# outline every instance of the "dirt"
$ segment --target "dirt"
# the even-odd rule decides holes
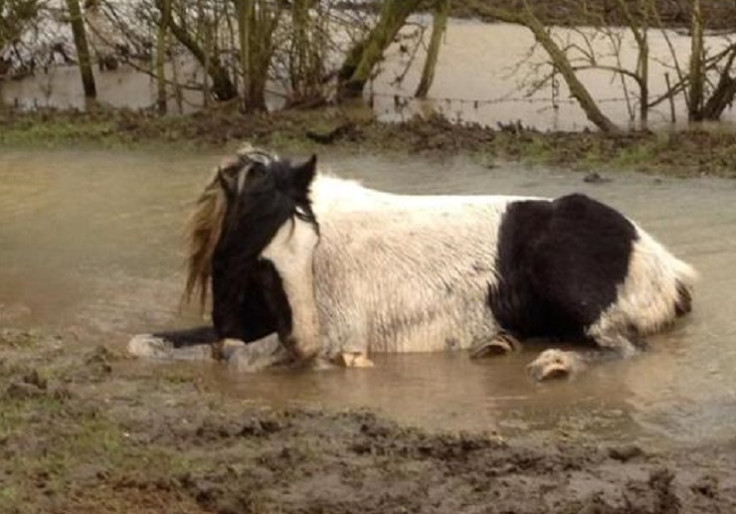
[[[330,412],[317,409],[272,410],[218,394],[202,378],[195,366],[145,365],[104,346],[69,344],[58,336],[3,328],[0,343],[0,513],[95,513],[108,512],[153,513],[406,513],[410,512],[644,514],[702,513],[731,513],[736,509],[736,442],[663,454],[636,445],[592,446],[573,440],[504,439],[502,434],[427,432],[419,428],[403,426],[365,411]]]
[[[439,116],[417,117],[401,123],[389,124],[376,121],[369,108],[362,106],[285,111],[269,114],[243,115],[233,108],[222,106],[187,116],[163,117],[143,111],[95,109],[89,112],[45,110],[31,113],[23,113],[11,110],[0,111],[0,145],[60,146],[77,145],[113,146],[126,145],[172,145],[187,149],[234,146],[246,141],[286,151],[311,151],[319,153],[322,148],[333,147],[353,152],[387,152],[412,153],[442,157],[462,153],[475,158],[490,168],[508,162],[562,167],[589,172],[631,170],[686,177],[702,175],[736,178],[736,132],[695,126],[687,131],[673,132],[656,132],[642,131],[611,135],[592,131],[574,132],[542,132],[515,124],[487,127],[476,124],[454,124]]]

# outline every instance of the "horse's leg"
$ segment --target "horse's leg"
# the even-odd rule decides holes
[[[264,288],[267,298],[276,314],[279,337],[284,345],[298,358],[306,361],[316,357],[322,349],[320,337],[319,315],[315,298],[313,253],[319,239],[314,227],[296,218],[291,222],[283,225],[260,256],[271,263],[275,273],[270,273],[266,278],[272,282]]]
[[[237,346],[233,345],[232,351],[226,353],[229,368],[234,371],[247,373],[260,371],[272,367],[293,364],[295,360],[294,354],[282,344],[275,333],[266,337],[250,343]]]
[[[481,358],[505,355],[522,350],[522,344],[517,338],[507,331],[501,330],[494,334],[491,338],[475,341],[473,345],[470,347],[469,352],[471,358]]]
[[[210,352],[205,351],[218,340],[212,327],[198,327],[196,328],[179,330],[175,331],[159,332],[151,334],[138,334],[129,341],[127,349],[130,354],[141,357],[161,359],[207,359]]]
[[[334,363],[347,368],[366,368],[373,367],[374,365],[373,361],[369,358],[365,352],[341,352],[332,359]]]
[[[527,373],[536,381],[543,381],[552,379],[567,378],[574,376],[587,367],[587,361],[581,353],[576,351],[565,351],[558,349],[548,349],[540,353],[536,359],[527,366]]]
[[[558,349],[549,349],[544,351],[532,362],[527,367],[527,372],[534,380],[541,381],[552,379],[573,377],[592,365],[612,360],[626,358],[633,356],[646,348],[646,343],[642,340],[631,339],[621,334],[613,334],[611,335],[600,335],[594,338],[597,348],[586,351],[565,351]]]

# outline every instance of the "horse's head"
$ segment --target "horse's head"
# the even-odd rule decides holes
[[[309,189],[316,172],[316,156],[299,165],[264,152],[248,148],[220,165],[200,196],[189,226],[188,276],[185,295],[188,299],[197,291],[203,308],[206,299],[208,284],[211,277],[213,292],[213,321],[220,336],[252,339],[276,330],[284,337],[299,331],[297,311],[301,312],[305,294],[312,295],[311,270],[313,253],[318,241],[319,228],[311,207]]]

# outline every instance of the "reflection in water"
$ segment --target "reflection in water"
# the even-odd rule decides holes
[[[375,369],[314,372],[278,372],[236,376],[217,366],[204,366],[200,363],[176,364],[201,367],[203,375],[227,394],[275,405],[316,403],[332,408],[370,406],[398,419],[431,427],[496,430],[535,437],[548,434],[628,440],[636,437],[674,444],[730,437],[736,414],[736,383],[730,378],[736,365],[736,327],[732,301],[736,278],[732,271],[736,245],[736,182],[706,179],[683,180],[624,174],[605,185],[584,184],[578,174],[516,167],[488,169],[459,159],[431,163],[414,158],[326,155],[321,160],[339,175],[363,178],[368,186],[404,193],[485,193],[553,196],[580,190],[622,209],[703,274],[696,293],[695,312],[671,331],[651,339],[652,351],[635,359],[603,365],[575,381],[538,386],[525,379],[524,367],[533,357],[533,351],[503,359],[471,363],[464,354],[378,356]],[[106,341],[123,346],[131,334],[198,323],[196,313],[178,310],[183,277],[181,228],[190,205],[219,155],[94,151],[4,151],[0,156],[0,321],[5,325],[34,325],[75,334],[83,345]]]
[[[401,85],[395,85],[395,79],[403,72],[403,63],[408,57],[399,51],[399,44],[391,48],[385,63],[385,70],[373,81],[374,107],[380,119],[392,121],[406,119],[417,113],[425,114],[429,110],[438,110],[451,120],[478,123],[495,127],[497,123],[520,123],[542,130],[580,130],[591,126],[575,100],[571,96],[563,79],[557,75],[530,95],[526,93],[552,70],[546,64],[549,58],[528,29],[516,25],[502,24],[486,24],[471,20],[453,20],[449,25],[438,59],[436,76],[427,101],[409,100],[404,109],[396,109],[394,96],[411,97],[416,89],[421,75],[423,56],[414,61]],[[619,64],[611,46],[611,39],[585,27],[572,29],[557,27],[553,32],[559,43],[564,48],[589,48],[595,53],[597,66],[622,67],[634,71],[637,67],[637,46],[630,31],[623,27],[610,29],[621,41]],[[639,107],[635,100],[638,93],[631,80],[627,92],[621,87],[621,78],[607,71],[587,70],[578,72],[578,76],[605,115],[622,127],[628,126]],[[667,91],[667,73],[674,84],[676,75],[670,44],[680,62],[688,62],[691,44],[689,36],[672,31],[650,30],[646,36],[650,55],[648,88],[651,103]],[[661,102],[649,111],[649,127],[668,127],[672,121],[669,102]],[[675,101],[677,122],[687,123],[687,112],[684,100],[679,94]],[[728,45],[726,38],[715,36],[707,38],[706,44],[715,51]],[[576,65],[582,65],[582,52],[571,51]],[[734,120],[733,110],[726,110],[722,120]]]

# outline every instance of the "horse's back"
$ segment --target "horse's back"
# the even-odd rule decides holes
[[[405,196],[377,193],[373,203],[367,201],[335,204],[320,217],[321,241],[315,254],[316,287],[326,338],[331,346],[359,350],[399,352],[433,351],[455,348],[467,348],[479,339],[490,337],[495,329],[494,319],[489,314],[487,299],[489,286],[494,284],[498,226],[511,197],[471,196]]]

